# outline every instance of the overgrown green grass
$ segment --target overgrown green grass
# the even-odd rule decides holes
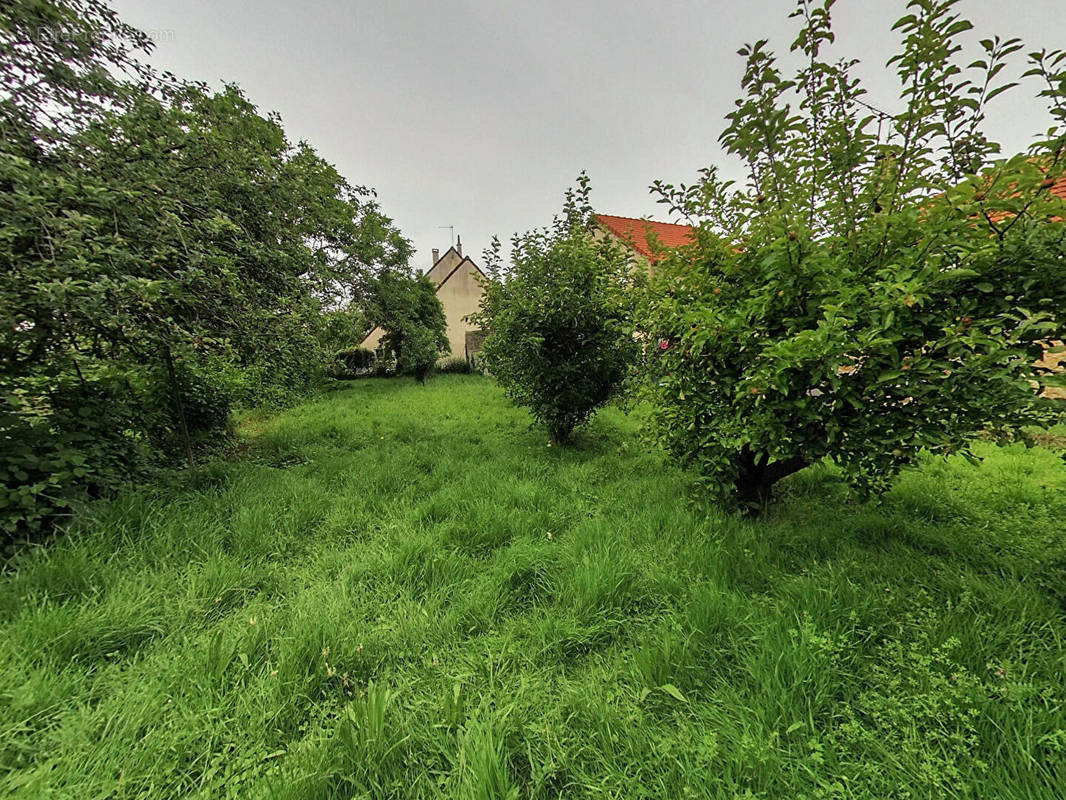
[[[665,465],[637,435],[637,422],[614,410],[603,413],[573,449],[552,447],[487,379],[472,376],[441,376],[423,388],[405,380],[363,382],[277,417],[248,422],[244,459],[205,468],[182,485],[141,492],[103,506],[59,544],[27,554],[0,585],[0,789],[32,798],[232,797],[1011,798],[1066,797],[1066,466],[1055,450],[983,447],[980,467],[956,458],[907,473],[881,504],[855,504],[827,468],[795,475],[781,504],[759,522],[693,508],[684,474]]]

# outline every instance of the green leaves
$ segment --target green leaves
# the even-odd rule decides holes
[[[1033,362],[1042,340],[1062,337],[1066,304],[1066,207],[1047,190],[1061,173],[1066,143],[1066,54],[1033,52],[1029,75],[1043,80],[1055,127],[1027,152],[997,161],[998,146],[982,132],[986,104],[1018,86],[1007,69],[1021,42],[993,36],[980,41],[980,57],[965,59],[962,36],[973,27],[950,0],[915,0],[893,28],[902,36],[899,51],[890,61],[902,80],[899,99],[868,98],[848,63],[833,56],[829,6],[801,1],[793,15],[801,27],[792,45],[808,58],[793,74],[784,74],[765,40],[744,49],[745,67],[740,96],[720,140],[748,168],[748,186],[730,187],[709,168],[694,186],[655,184],[664,204],[699,225],[696,245],[677,251],[658,265],[642,313],[642,328],[666,346],[649,354],[649,395],[658,408],[658,431],[669,452],[696,470],[708,492],[728,504],[760,509],[777,479],[825,456],[835,461],[855,486],[876,490],[923,449],[938,453],[960,452],[979,431],[1036,422]]]
[[[680,702],[687,703],[687,699],[683,693],[674,685],[669,682],[658,687],[659,689]]]
[[[0,437],[58,456],[75,436],[88,463],[8,472],[3,491],[21,495],[26,488],[41,504],[41,514],[0,523],[21,536],[67,514],[78,501],[173,459],[181,439],[215,441],[224,433],[232,403],[273,402],[314,382],[326,362],[316,338],[323,308],[353,296],[369,272],[406,264],[411,247],[376,206],[368,189],[352,186],[306,144],[291,145],[276,115],[262,117],[236,86],[215,93],[156,74],[135,59],[151,42],[95,0],[6,4],[0,14],[0,76],[8,90],[0,106],[0,312],[0,391],[20,400],[0,422]],[[164,354],[173,354],[174,380],[166,370]],[[41,38],[60,24],[65,35]]]
[[[576,188],[567,192],[564,209],[550,229],[536,230],[513,238],[510,272],[486,283],[481,308],[472,321],[488,332],[481,354],[487,368],[515,402],[528,408],[556,441],[567,442],[573,431],[620,391],[637,352],[631,309],[633,296],[625,289],[633,277],[625,249],[610,241],[597,239],[590,230],[592,219],[587,176],[580,177]]]
[[[437,360],[451,350],[446,334],[447,324],[442,304],[436,294],[436,287],[425,277],[414,277],[390,268],[367,280],[364,302],[367,319],[371,326],[379,327],[385,332],[382,343],[396,361],[397,369],[402,373],[413,375],[423,383]]]

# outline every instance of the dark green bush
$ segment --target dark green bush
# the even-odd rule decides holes
[[[483,364],[516,403],[527,408],[557,442],[567,442],[574,431],[620,391],[638,352],[633,327],[623,297],[630,270],[626,250],[613,242],[596,240],[591,231],[592,213],[588,198],[588,179],[582,174],[578,190],[568,190],[563,214],[555,219],[551,230],[535,231],[513,238],[511,269],[504,275],[490,264],[489,273],[498,276],[487,281],[480,309],[471,319],[487,333],[480,355]]]
[[[196,441],[213,439],[230,428],[230,415],[232,399],[226,387],[210,373],[194,373],[187,371],[180,379],[180,395],[182,409],[189,432]],[[173,418],[177,418],[177,410],[173,405],[174,401],[171,397],[170,410]]]
[[[21,396],[7,392],[0,399],[0,550],[6,550],[11,543],[38,537],[69,517],[81,503],[133,477],[143,476],[153,464],[152,451],[142,433],[145,421],[128,395],[105,384],[72,384],[53,388],[50,393],[52,402],[47,410],[32,406]]]
[[[374,366],[376,357],[373,351],[362,347],[353,347],[336,352],[333,357],[332,375],[336,378],[347,379],[368,375]]]
[[[468,359],[458,356],[454,356],[442,361],[437,367],[438,371],[444,374],[471,374],[474,370]]]
[[[433,370],[435,364],[441,353],[440,336],[428,327],[420,325],[413,325],[404,329],[402,337],[402,348],[397,360],[397,368],[400,373],[413,375],[419,383],[423,383]]]

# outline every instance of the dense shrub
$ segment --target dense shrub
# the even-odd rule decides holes
[[[180,401],[186,425],[193,435],[213,435],[225,430],[229,426],[233,395],[231,389],[213,373],[207,370],[194,370],[186,366],[178,376],[178,397],[170,396],[167,419],[175,419],[178,412],[174,404]],[[160,385],[161,381],[154,385]]]
[[[161,468],[179,466],[200,450],[213,451],[226,444],[230,430],[232,401],[240,393],[221,379],[222,374],[202,365],[198,370],[183,364],[174,383],[164,374],[100,376],[83,382],[66,378],[48,388],[47,402],[34,402],[21,394],[6,392],[0,411],[0,530],[2,538],[24,540],[71,516],[79,505],[132,478],[146,478]]]
[[[764,42],[745,48],[744,90],[721,141],[747,163],[750,184],[738,190],[708,171],[694,187],[658,185],[665,201],[698,225],[697,242],[674,253],[661,264],[651,288],[646,326],[661,347],[651,388],[662,438],[672,454],[698,470],[712,495],[757,510],[767,501],[775,481],[827,456],[858,486],[875,490],[924,451],[942,454],[966,450],[971,437],[983,430],[1004,431],[1039,419],[1031,383],[1042,339],[1059,338],[1066,315],[1065,205],[1048,191],[1066,156],[1066,55],[1035,53],[1031,71],[1045,79],[1056,127],[1027,154],[997,161],[997,147],[981,133],[985,102],[1009,87],[996,77],[1020,43],[989,38],[969,69],[957,38],[971,27],[945,3],[921,1],[895,26],[902,31],[902,51],[892,60],[904,89],[893,115],[876,110],[851,72],[855,62],[822,56],[833,41],[828,4],[800,3],[797,14],[804,22],[794,45],[803,64],[788,78]]]
[[[336,352],[333,359],[333,376],[339,378],[354,378],[368,374],[374,366],[375,356],[374,351],[361,347],[354,347]]]
[[[627,251],[613,242],[594,239],[591,230],[592,217],[587,176],[582,175],[577,188],[568,191],[563,213],[555,219],[551,228],[513,237],[510,269],[503,274],[487,253],[490,268],[480,309],[471,319],[487,333],[480,355],[484,365],[516,403],[527,408],[557,442],[568,442],[574,430],[619,392],[637,351],[632,322],[626,313],[621,293],[629,272]]]
[[[441,373],[450,374],[471,374],[474,370],[470,362],[466,358],[459,356],[454,356],[444,360],[438,365],[438,369]]]
[[[397,369],[402,374],[413,375],[419,383],[424,383],[426,379],[431,373],[441,353],[440,339],[430,328],[420,325],[415,325],[403,330],[400,349],[397,359]]]
[[[156,462],[150,443],[136,433],[152,424],[119,384],[89,383],[66,383],[53,389],[48,406],[32,406],[24,395],[4,392],[0,410],[0,550],[4,550],[11,541],[21,541],[68,518],[86,500],[131,476],[144,475]]]

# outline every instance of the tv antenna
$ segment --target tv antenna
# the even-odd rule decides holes
[[[449,229],[451,236],[451,246],[455,246],[455,232],[454,234],[455,229],[453,225],[448,225],[446,226],[438,226],[439,229]]]

